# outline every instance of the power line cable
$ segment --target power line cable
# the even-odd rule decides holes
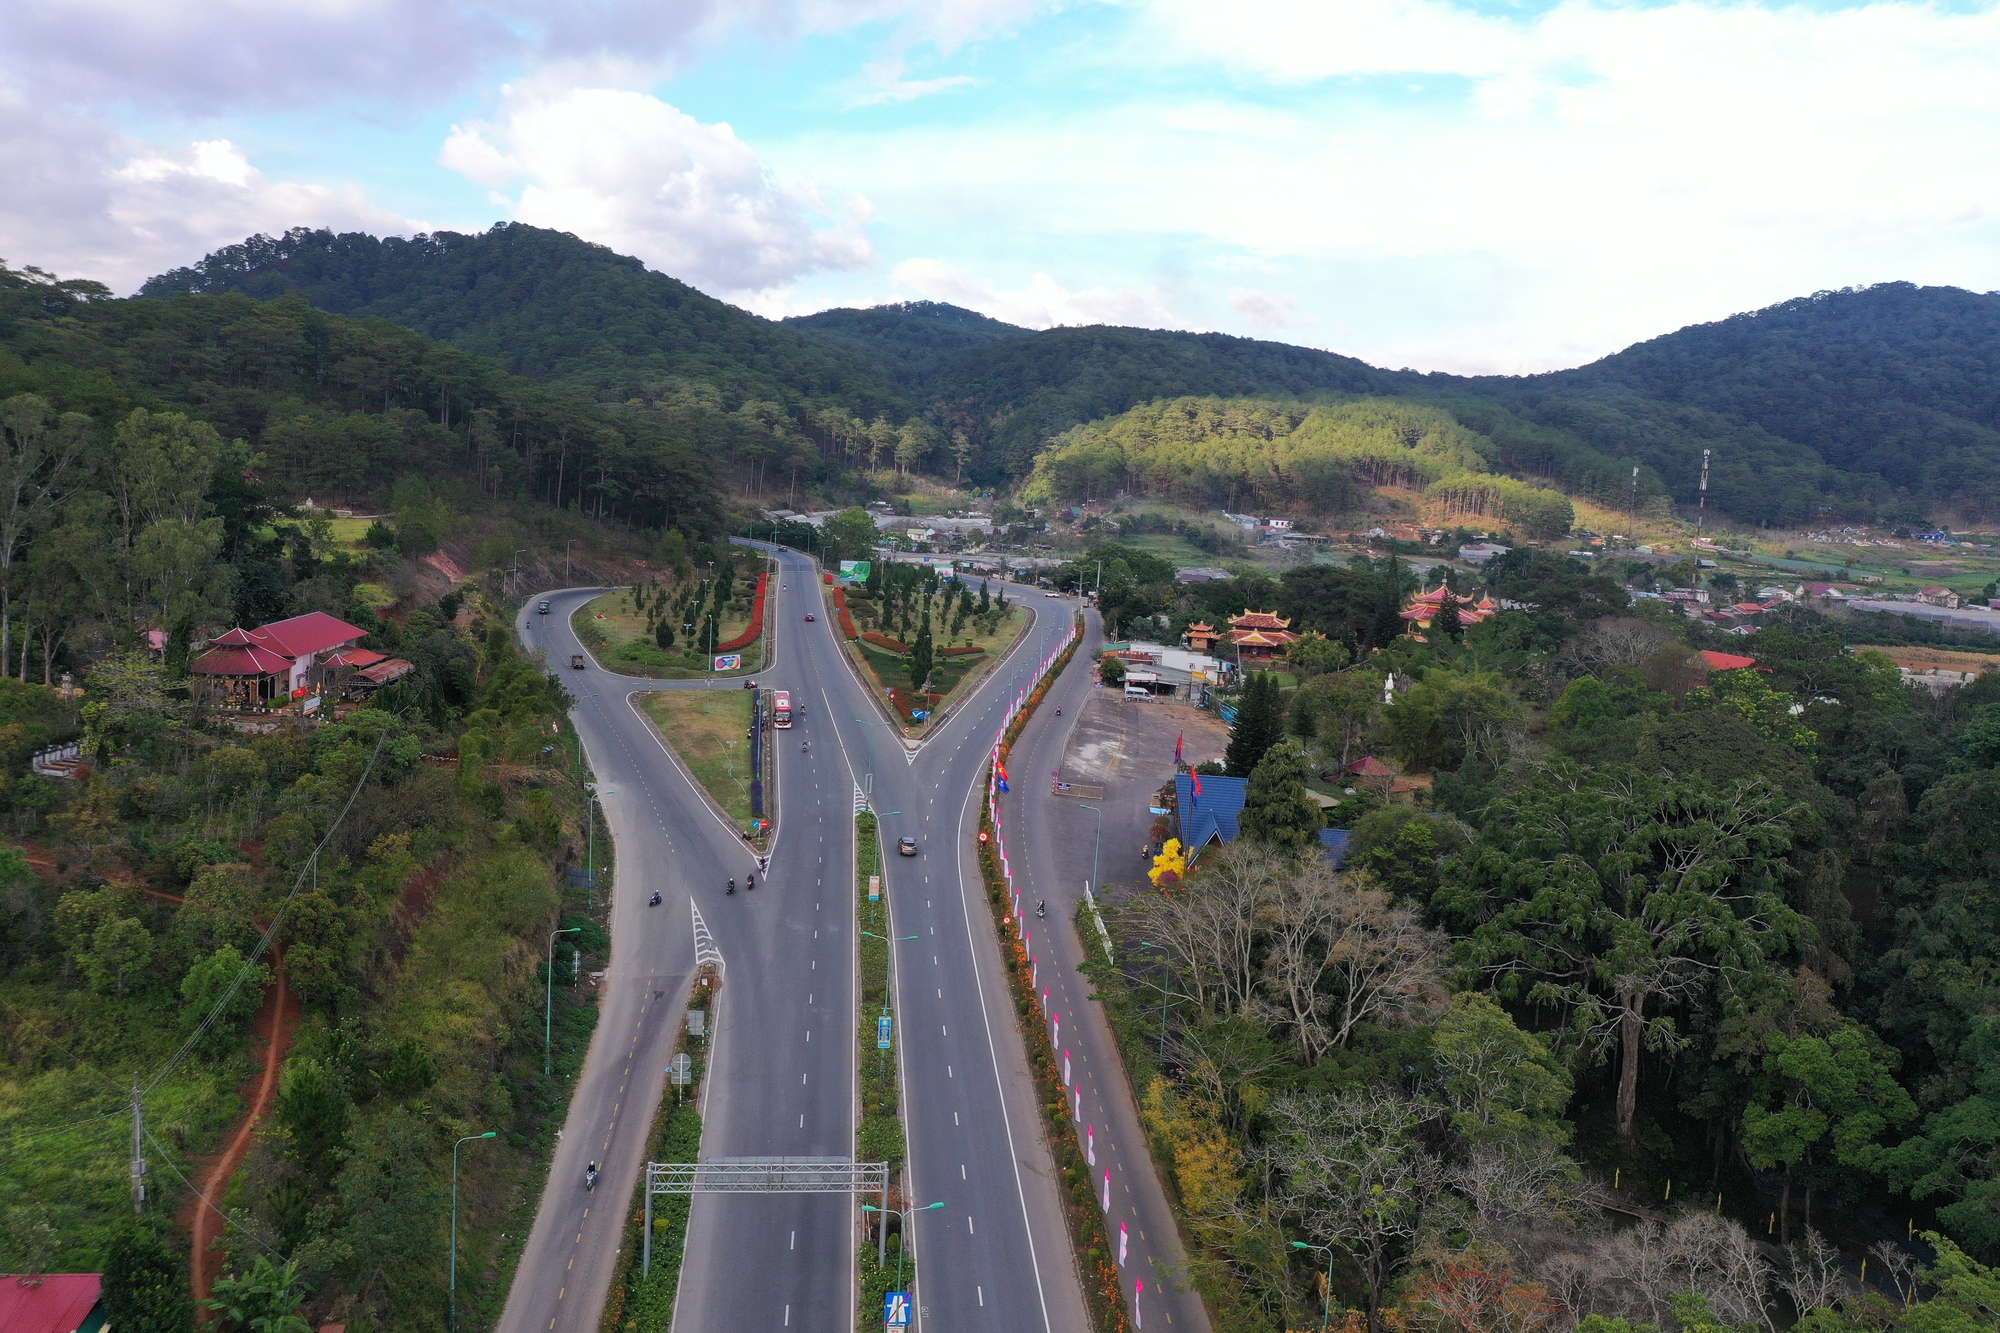
[[[148,1094],[159,1086],[197,1046],[221,1017],[275,938],[292,903],[316,869],[318,857],[341,827],[374,770],[387,736],[386,729],[378,738],[369,760],[339,815],[323,836],[299,872],[290,891],[228,989],[215,1003],[196,1029],[143,1089]]]

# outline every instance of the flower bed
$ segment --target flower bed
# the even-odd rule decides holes
[[[946,647],[937,650],[939,656],[967,656],[980,654],[986,651],[982,646],[974,645],[970,646]]]
[[[889,693],[891,706],[904,725],[914,725],[918,720],[912,715],[915,710],[933,711],[943,696],[935,694],[920,694],[914,691],[900,688],[890,688]]]
[[[713,652],[718,654],[734,652],[746,647],[761,637],[768,573],[759,574],[749,625],[743,633],[714,647]]]
[[[876,632],[869,632],[857,636],[862,640],[888,651],[903,655],[909,651],[909,647],[901,641]]]
[[[834,596],[839,618],[843,633],[850,640],[858,638],[858,632],[848,607],[844,589],[836,588]]]

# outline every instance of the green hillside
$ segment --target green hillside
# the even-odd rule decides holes
[[[1495,444],[1441,409],[1412,401],[1374,398],[1308,406],[1253,399],[1182,398],[1155,402],[1067,431],[1038,457],[1025,494],[1028,500],[1074,501],[1127,490],[1197,508],[1287,510],[1326,514],[1353,507],[1366,487],[1389,485],[1421,490],[1446,519],[1504,524],[1535,537],[1558,537],[1572,527],[1574,508],[1564,494],[1494,473]]]
[[[1606,504],[1628,504],[1636,465],[1640,503],[1695,503],[1704,449],[1713,457],[1709,508],[1740,521],[1783,527],[1835,519],[1989,518],[2000,505],[2000,295],[1896,283],[1822,294],[1665,335],[1578,369],[1529,377],[1468,377],[1385,370],[1317,349],[1223,335],[1099,326],[1030,331],[936,301],[835,310],[773,323],[713,299],[632,259],[564,234],[510,223],[478,235],[442,233],[405,240],[297,229],[280,238],[256,237],[147,283],[145,295],[234,292],[265,299],[295,293],[326,312],[383,318],[495,360],[506,370],[602,403],[642,403],[735,418],[771,440],[753,464],[830,479],[841,464],[927,470],[996,486],[1024,481],[1051,440],[1141,405],[1185,397],[1312,402],[1360,395],[1423,400],[1487,440],[1490,469]]]
[[[692,384],[710,386],[730,411],[750,400],[835,403],[868,415],[908,412],[870,358],[742,311],[627,257],[564,233],[518,224],[501,224],[479,235],[441,232],[405,239],[297,228],[278,238],[259,235],[147,282],[141,295],[240,292],[263,300],[298,291],[316,308],[345,315],[385,319],[500,362],[510,371],[608,402],[685,396]]]

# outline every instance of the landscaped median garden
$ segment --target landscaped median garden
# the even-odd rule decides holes
[[[891,1012],[888,1001],[890,931],[886,885],[873,902],[869,895],[870,879],[881,876],[882,856],[876,815],[866,810],[856,816],[856,918],[861,934],[857,954],[860,989],[857,1056],[861,1100],[855,1161],[889,1163],[891,1175],[891,1208],[908,1206],[900,1176],[905,1154],[905,1136],[900,1114],[897,1052],[878,1048],[878,1026],[881,1015]],[[914,1260],[902,1252],[901,1218],[895,1221],[886,1242],[887,1262],[879,1258],[885,1248],[873,1229],[888,1221],[878,1213],[870,1213],[871,1227],[864,1229],[857,1265],[860,1287],[857,1328],[863,1332],[880,1327],[885,1293],[894,1290],[910,1290],[915,1278]]]
[[[873,687],[886,697],[899,721],[906,727],[928,723],[1005,651],[1029,622],[1024,610],[989,596],[984,586],[940,577],[936,567],[877,564],[866,584],[834,589],[832,599],[844,635]]]
[[[607,592],[582,605],[571,617],[574,631],[606,670],[661,679],[683,679],[713,674],[714,657],[739,653],[743,658],[738,674],[762,669],[765,656],[765,611],[770,575],[749,560],[743,570],[723,564],[712,577],[657,580]]]

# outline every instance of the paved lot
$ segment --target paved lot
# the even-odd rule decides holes
[[[1183,756],[1190,765],[1221,758],[1228,739],[1227,728],[1214,713],[1196,708],[1191,703],[1128,700],[1110,689],[1093,688],[1068,734],[1060,765],[1062,781],[1071,783],[1070,801],[1090,798],[1089,787],[1101,788],[1101,799],[1089,800],[1104,807],[1103,845],[1099,875],[1112,902],[1121,900],[1142,886],[1150,863],[1142,852],[1154,817],[1148,811],[1159,788],[1173,779],[1175,739],[1184,737]],[[1059,725],[1070,721],[1066,717],[1053,720]]]

